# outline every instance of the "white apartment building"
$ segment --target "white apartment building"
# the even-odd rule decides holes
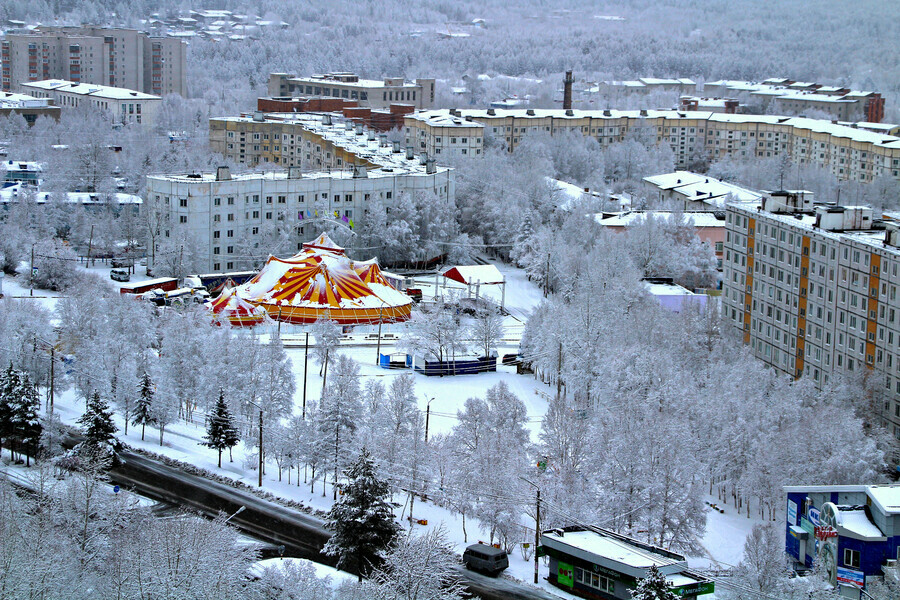
[[[900,301],[897,294],[900,283],[900,228],[894,219],[876,220],[870,207],[814,206],[807,196],[775,193],[761,203],[736,203],[727,205],[724,267],[723,308],[725,319],[739,329],[756,357],[790,376],[810,378],[819,388],[839,374],[868,377],[876,391],[872,403],[896,436],[900,438]]]
[[[726,156],[766,158],[788,154],[795,163],[817,165],[828,170],[838,178],[851,181],[870,182],[878,176],[889,176],[900,180],[900,137],[867,128],[868,123],[845,125],[826,120],[768,115],[722,114],[703,111],[652,110],[490,109],[449,109],[425,111],[404,117],[407,140],[417,140],[423,135],[446,136],[439,128],[425,126],[429,119],[455,117],[484,125],[484,135],[492,137],[512,151],[532,132],[545,132],[555,136],[561,132],[576,132],[596,138],[601,147],[624,141],[629,134],[660,143],[667,143],[674,152],[676,168],[689,169],[697,162],[711,162]]]
[[[160,97],[132,90],[101,85],[82,83],[60,80],[41,81],[24,83],[20,86],[36,98],[51,98],[57,106],[75,108],[85,106],[106,113],[114,123],[124,124],[135,123],[149,128],[155,125],[157,112],[161,101]]]
[[[272,249],[257,247],[261,231],[276,224],[288,224],[299,251],[302,242],[322,227],[314,221],[318,217],[340,219],[353,228],[354,221],[365,217],[372,202],[381,201],[389,210],[402,193],[432,192],[452,207],[455,199],[455,183],[452,170],[411,160],[404,166],[395,164],[371,170],[361,166],[347,170],[306,172],[295,166],[287,171],[231,175],[227,168],[221,167],[218,172],[147,176],[147,201],[162,211],[162,239],[174,236],[181,230],[206,253],[206,269],[213,272],[246,268],[254,261],[251,252],[258,257],[267,255]]]
[[[410,82],[401,77],[390,77],[379,80],[361,79],[355,73],[339,72],[304,77],[283,73],[270,73],[268,88],[269,95],[273,97],[330,97],[356,101],[359,106],[374,108],[389,108],[391,104],[400,103],[410,104],[419,109],[427,109],[434,105],[435,93],[435,78],[419,78]]]

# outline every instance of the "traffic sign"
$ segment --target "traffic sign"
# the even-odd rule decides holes
[[[118,485],[114,485],[113,488],[114,493],[117,494],[120,492],[120,486]]]

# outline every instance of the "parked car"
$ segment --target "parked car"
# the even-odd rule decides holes
[[[502,549],[484,544],[474,544],[467,547],[463,555],[463,561],[466,567],[471,570],[480,572],[492,576],[496,576],[509,566],[508,556]]]
[[[122,282],[130,282],[130,274],[128,269],[120,268],[115,268],[110,270],[110,278],[115,281]]]

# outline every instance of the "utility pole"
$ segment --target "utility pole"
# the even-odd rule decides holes
[[[31,247],[31,260],[30,265],[31,269],[30,282],[30,296],[33,296],[33,292],[34,266],[34,242]]]
[[[309,333],[307,330],[305,337],[304,371],[303,387],[302,408],[302,419],[305,420],[306,406],[307,373],[308,369],[308,360],[309,338]]]
[[[51,353],[50,376],[50,414],[52,415],[54,408],[54,398],[55,376],[55,347],[51,345]]]
[[[92,247],[92,242],[94,227],[94,225],[92,225],[89,240],[89,244],[87,262],[87,266],[89,269],[91,265]]]
[[[559,342],[558,359],[557,385],[557,400],[560,398],[561,394],[562,381],[561,380],[561,375],[563,359],[562,348],[562,342]]]
[[[258,476],[258,487],[262,487],[263,469],[263,411],[260,407],[259,414],[259,453]]]
[[[540,539],[540,488],[537,488],[536,495],[535,531],[534,564],[534,583],[538,585],[539,579],[539,562],[538,551]]]
[[[426,410],[425,433],[425,442],[427,446],[428,440],[428,436],[430,416],[430,403],[434,400],[433,396],[428,402],[426,406]]]
[[[547,259],[545,272],[544,293],[544,297],[547,297],[549,293],[549,282],[550,260],[550,253],[547,254]]]

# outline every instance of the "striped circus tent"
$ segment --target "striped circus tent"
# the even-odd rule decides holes
[[[321,319],[328,319],[343,325],[368,324],[405,321],[410,317],[412,298],[394,289],[383,276],[375,259],[361,262],[350,261],[345,252],[324,233],[311,242],[305,243],[298,254],[288,259],[270,257],[260,273],[244,285],[238,287],[237,292],[244,300],[265,310],[271,318],[287,323],[300,324],[312,323]]]
[[[268,318],[265,310],[244,300],[237,295],[235,289],[226,287],[217,299],[206,303],[213,316],[215,323],[220,325],[226,323],[234,327],[252,327],[262,323]]]

